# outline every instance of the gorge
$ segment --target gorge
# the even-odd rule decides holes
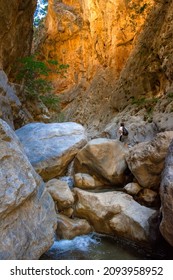
[[[56,233],[58,240],[74,240],[94,234],[101,236],[124,240],[128,247],[131,243],[139,249],[144,247],[150,252],[148,258],[152,258],[152,248],[158,248],[161,242],[169,252],[164,258],[173,258],[173,228],[172,224],[173,204],[172,152],[173,146],[173,55],[173,1],[169,0],[115,0],[49,0],[47,14],[40,22],[37,27],[33,27],[34,16],[37,0],[12,0],[10,4],[0,0],[0,151],[0,259],[38,259],[46,253],[53,244]],[[44,82],[53,84],[45,93],[29,94],[26,89],[26,78],[19,82],[17,75],[21,59],[35,54],[41,66],[51,62],[53,71],[49,71]],[[118,127],[123,120],[129,132],[127,145],[119,141]],[[29,68],[41,82],[44,83],[43,75],[37,76],[34,68]],[[53,106],[45,102],[49,96]],[[58,75],[53,70],[58,65]],[[80,259],[86,257],[77,255]]]

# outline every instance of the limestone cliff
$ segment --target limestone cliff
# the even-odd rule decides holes
[[[153,9],[148,18],[143,31],[140,36],[139,40],[126,65],[121,74],[120,78],[111,94],[111,102],[112,106],[115,111],[122,111],[127,105],[131,106],[134,102],[139,106],[133,111],[133,115],[143,107],[143,116],[145,113],[152,115],[151,121],[155,123],[159,131],[169,130],[173,129],[173,70],[173,59],[172,57],[173,43],[172,39],[173,35],[173,2],[168,0],[161,0],[163,1],[156,2]],[[143,104],[141,107],[141,100]]]
[[[135,37],[139,31],[149,9],[151,4],[147,1],[126,1],[122,0],[114,1],[110,0],[74,1],[69,1],[65,0],[61,1],[57,0],[49,0],[48,15],[46,21],[46,36],[40,46],[41,53],[47,58],[56,58],[62,62],[70,64],[70,69],[63,88],[62,84],[59,90],[65,88],[69,88],[80,83],[84,80],[89,83],[98,71],[100,68],[113,67],[115,71],[116,76],[118,76],[124,64],[127,59],[132,48]]]
[[[138,43],[133,52],[125,68],[121,73],[121,76],[113,92],[112,97],[113,107],[118,110],[122,110],[126,106],[130,99],[142,97],[149,98],[156,96],[159,97],[163,96],[172,86],[173,80],[172,72],[173,70],[172,65],[173,61],[172,57],[173,41],[172,43],[173,29],[173,2],[168,0],[163,0],[156,3],[145,25],[144,30],[140,36]]]
[[[56,93],[68,93],[64,97],[63,106],[66,110],[66,114],[67,118],[72,118],[83,123],[92,121],[87,119],[90,113],[93,109],[88,108],[89,112],[88,114],[87,108],[92,103],[97,106],[95,110],[99,115],[99,109],[96,104],[104,102],[101,105],[109,103],[108,100],[109,93],[114,86],[114,81],[119,77],[120,73],[128,58],[130,53],[134,46],[137,36],[148,13],[152,6],[153,2],[145,0],[141,1],[136,0],[128,1],[124,0],[112,1],[99,0],[85,1],[49,0],[48,14],[46,20],[46,31],[42,33],[42,39],[39,38],[39,45],[37,49],[45,59],[56,59],[62,63],[70,65],[65,79],[53,80],[56,87]],[[68,106],[74,99],[73,106]]]
[[[33,17],[34,11],[36,7],[37,0],[14,0],[8,1],[0,0],[0,117],[8,123],[12,128],[20,126],[32,120],[31,114],[26,110],[22,100],[23,94],[22,88],[10,83],[14,77],[14,66],[19,58],[30,54],[32,41],[33,29]]]
[[[67,78],[54,81],[57,93],[62,92],[62,105],[66,119],[74,120],[87,126],[103,130],[105,125],[109,123],[112,118],[122,112],[120,118],[125,118],[127,122],[131,114],[133,116],[139,113],[142,119],[152,121],[153,119],[159,131],[172,129],[172,71],[172,18],[173,16],[172,9],[173,2],[168,0],[154,1],[125,1],[121,0],[117,1],[104,1],[100,0],[84,1],[64,1],[50,0],[49,3],[48,15],[46,21],[46,30],[40,42],[38,49],[44,57],[57,59],[64,63],[68,63],[70,67],[67,74]],[[140,100],[145,103],[141,106]],[[123,113],[124,108],[128,108]],[[138,106],[134,105],[135,101]],[[130,114],[126,113],[130,110]]]

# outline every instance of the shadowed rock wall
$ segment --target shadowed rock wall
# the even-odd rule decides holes
[[[0,0],[0,68],[4,70],[7,74],[11,74],[12,67],[15,61],[20,57],[29,54],[31,47],[33,31],[33,14],[36,7],[37,0],[14,0],[8,1]]]

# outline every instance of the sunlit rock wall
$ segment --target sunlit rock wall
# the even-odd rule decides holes
[[[49,0],[48,13],[46,21],[46,31],[40,42],[38,49],[41,54],[46,58],[51,59],[57,59],[60,63],[69,64],[68,74],[66,75],[66,79],[61,79],[54,81],[58,93],[70,89],[77,85],[81,84],[85,89],[95,76],[100,70],[109,68],[113,73],[112,77],[117,78],[125,63],[133,47],[136,38],[146,17],[148,11],[151,7],[152,1],[145,0],[141,1],[137,0],[133,0],[129,1],[125,0],[73,0]]]
[[[145,25],[144,30],[139,37],[139,41],[131,55],[126,66],[121,73],[121,76],[112,93],[112,98],[111,102],[115,110],[121,111],[129,103],[131,103],[132,98],[138,99],[143,98],[163,97],[167,92],[171,93],[173,86],[173,35],[173,0],[161,0],[155,2],[154,8],[151,13]],[[168,110],[164,112],[164,109],[168,106],[164,101],[164,104],[157,108],[158,112],[168,113]],[[170,98],[169,103],[173,100]],[[172,130],[172,127],[168,128]],[[156,122],[158,117],[157,115]]]

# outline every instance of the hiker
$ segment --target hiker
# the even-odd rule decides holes
[[[124,124],[125,123],[121,123],[119,129],[119,131],[118,131],[120,135],[119,140],[119,141],[123,142],[127,142],[126,141],[128,135],[128,131]]]

